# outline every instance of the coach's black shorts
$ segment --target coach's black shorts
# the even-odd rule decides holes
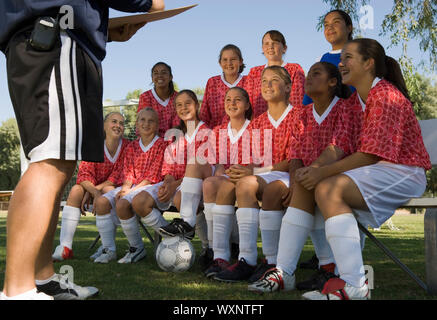
[[[8,86],[18,125],[25,156],[33,162],[49,159],[74,160],[83,160],[95,162],[103,162],[104,147],[102,101],[102,83],[101,70],[82,49],[66,33],[62,32],[54,48],[50,51],[36,51],[27,43],[31,31],[21,31],[14,35],[10,41],[6,50]]]

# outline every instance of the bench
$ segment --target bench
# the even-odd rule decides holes
[[[382,243],[366,228],[358,222],[359,229],[371,240],[390,258],[418,284],[422,288],[430,294],[437,295],[437,198],[415,198],[400,207],[408,209],[426,209],[424,221],[425,255],[426,277],[426,284],[418,277],[405,265]],[[423,120],[419,121],[421,128],[425,146],[430,156],[433,167],[437,166],[437,119]]]

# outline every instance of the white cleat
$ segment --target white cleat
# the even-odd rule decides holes
[[[248,286],[248,290],[251,291],[261,293],[269,293],[277,291],[287,291],[294,290],[296,281],[295,274],[291,275],[278,268],[272,268],[265,272],[261,279],[253,283]]]
[[[94,261],[94,263],[103,263],[105,264],[117,259],[116,252],[108,249],[106,248],[104,248],[101,255],[97,257]]]
[[[103,253],[103,246],[100,246],[94,254],[90,256],[90,259],[93,261]]]
[[[126,255],[117,262],[122,264],[129,263],[133,263],[137,262],[146,257],[146,251],[144,247],[142,249],[133,247],[130,247]]]
[[[354,287],[348,284],[340,278],[330,278],[325,284],[322,291],[311,291],[306,293],[302,295],[303,298],[309,300],[366,300],[370,299],[370,290],[366,282],[361,288]]]
[[[0,300],[54,300],[54,298],[42,292],[38,292],[36,288],[26,292],[12,297],[7,297],[2,291],[0,294]]]
[[[67,247],[60,245],[58,245],[55,249],[54,253],[52,255],[52,260],[55,261],[62,261],[64,260],[73,258],[73,251]]]

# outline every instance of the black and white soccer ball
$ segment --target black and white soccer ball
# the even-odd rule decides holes
[[[163,270],[169,272],[181,272],[186,271],[191,268],[194,263],[195,259],[195,251],[193,246],[190,241],[180,236],[176,236],[174,237],[167,237],[163,238],[161,242],[158,246],[156,252],[156,260],[159,267]]]

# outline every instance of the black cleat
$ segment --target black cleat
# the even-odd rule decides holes
[[[263,259],[261,263],[257,265],[257,266],[251,277],[248,280],[249,283],[253,283],[261,279],[266,271],[268,271],[268,270],[276,267],[276,264],[268,264],[266,259]]]
[[[241,258],[238,262],[232,265],[226,269],[218,273],[214,277],[214,279],[219,281],[226,282],[235,282],[246,281],[250,278],[254,271],[256,267],[248,265],[244,258]]]
[[[319,261],[316,255],[313,255],[310,259],[299,264],[299,268],[304,269],[306,269],[317,270],[319,266]]]
[[[170,237],[181,236],[189,240],[193,240],[195,233],[195,229],[182,219],[178,218],[175,218],[171,223],[163,227],[159,228],[159,233],[164,237]]]

